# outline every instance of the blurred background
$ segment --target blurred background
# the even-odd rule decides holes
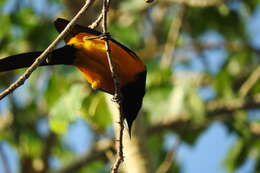
[[[147,91],[140,114],[134,125],[132,140],[126,139],[125,148],[125,159],[121,171],[131,173],[248,173],[260,173],[260,167],[260,65],[260,0],[159,0],[149,4],[141,0],[112,0],[109,15],[109,30],[114,38],[131,48],[145,61],[148,70]],[[114,142],[113,111],[110,100],[104,93],[91,90],[86,81],[76,69],[62,66],[58,67],[38,68],[26,83],[12,94],[0,101],[0,173],[78,173],[109,172],[115,156]],[[52,22],[58,17],[71,19],[83,4],[84,0],[0,0],[0,58],[19,53],[45,49],[57,35]],[[80,22],[87,26],[99,16],[102,2],[97,0]],[[0,73],[0,90],[3,90],[23,73],[24,69],[13,72]]]

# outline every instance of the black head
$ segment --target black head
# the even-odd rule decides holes
[[[87,27],[76,24],[73,28],[71,32],[65,37],[65,39],[66,43],[71,37],[73,37],[78,34],[84,32],[89,33],[95,35],[99,35],[102,33],[100,32],[95,30]],[[70,21],[66,20],[67,19],[57,18],[54,22],[55,27],[58,32],[61,33],[63,31]]]
[[[122,101],[122,111],[124,115],[128,125],[129,131],[130,136],[131,134],[131,129],[133,121],[135,120],[142,105],[143,98],[145,94],[146,74],[148,73],[145,71],[136,75],[136,79],[132,82],[121,88],[122,96],[123,96]]]

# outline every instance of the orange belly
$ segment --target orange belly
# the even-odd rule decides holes
[[[103,90],[111,94],[115,93],[114,92],[114,86],[109,67],[106,52],[104,40],[99,39],[87,40],[83,39],[92,35],[84,33],[81,33],[76,36],[70,39],[69,43],[67,44],[75,46],[79,50],[76,54],[76,58],[74,64],[83,74],[87,81],[91,84],[93,88],[98,88]],[[119,45],[110,40],[110,44],[112,52],[112,58],[115,65],[116,71],[119,78],[121,87],[125,86],[128,83],[134,80],[136,75],[141,72],[145,71],[145,66],[141,60],[134,54],[124,49]]]

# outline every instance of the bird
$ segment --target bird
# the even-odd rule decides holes
[[[47,59],[40,64],[40,66],[65,65],[71,67],[76,67],[83,75],[93,89],[102,91],[112,95],[116,94],[113,79],[110,70],[106,52],[105,42],[102,38],[102,33],[96,30],[80,25],[76,24],[68,35],[64,39],[66,44],[62,47],[54,50],[48,55]],[[121,110],[123,117],[127,124],[129,133],[131,137],[131,131],[132,125],[138,114],[142,106],[143,99],[145,94],[146,79],[147,73],[146,66],[142,60],[138,57],[136,53],[111,37],[109,39],[109,44],[111,48],[111,54],[116,71],[120,83],[121,101]],[[28,52],[10,56],[0,59],[0,72],[4,72],[14,70],[31,66],[36,59],[43,51],[36,51],[34,52]],[[68,20],[61,18],[57,18],[54,22],[54,26],[59,33],[62,32],[69,22]]]

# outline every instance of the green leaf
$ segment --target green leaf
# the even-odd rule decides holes
[[[189,93],[188,97],[186,101],[187,101],[188,106],[187,106],[191,113],[193,119],[195,123],[201,123],[206,119],[205,115],[205,106],[201,98],[198,94],[198,93],[195,89],[191,89]]]
[[[94,161],[89,164],[88,164],[84,167],[79,170],[78,172],[81,173],[87,173],[100,172],[100,173],[104,172],[104,165],[102,161],[96,160],[98,161]]]
[[[153,155],[157,157],[154,157],[153,160],[157,165],[158,163],[158,166],[165,157],[165,153],[160,150],[157,149],[159,148],[163,148],[164,140],[163,136],[157,136],[153,135],[155,136],[150,136],[147,141],[148,145],[148,149],[149,151],[153,151]]]
[[[250,151],[250,156],[254,159],[260,159],[260,149],[259,151],[260,145],[260,140],[255,139],[255,140]]]
[[[24,155],[35,157],[39,155],[40,155],[41,152],[43,147],[43,144],[38,136],[33,132],[27,131],[23,131],[25,132],[21,134],[20,139],[22,141],[19,146]]]
[[[220,71],[218,75],[216,76],[215,81],[215,85],[214,83],[216,91],[220,97],[222,97],[226,99],[233,98],[234,98],[234,91],[233,91],[231,83],[232,83],[232,79],[228,71],[224,69],[225,70]]]
[[[157,121],[162,119],[162,116],[166,116],[168,114],[168,110],[170,102],[170,94],[172,90],[173,87],[171,86],[164,86],[156,88],[155,88],[151,90],[147,91],[146,95],[145,95],[143,103],[143,107],[146,111],[150,111],[148,113],[150,116],[152,122]],[[155,105],[156,102],[156,107]]]
[[[188,10],[187,17],[187,21],[192,27],[191,35],[195,36],[199,36],[203,33],[208,31],[209,30],[213,30],[218,32],[222,35],[227,39],[234,39],[238,37],[238,36],[241,37],[246,38],[246,35],[244,29],[243,23],[239,13],[234,10],[228,9],[227,10],[225,5],[223,6],[224,5],[220,6],[212,7],[202,8],[204,9],[198,8],[192,8]],[[236,30],[233,29],[236,28]],[[204,22],[207,21],[206,23]]]
[[[167,85],[171,85],[171,82],[170,82],[172,75],[171,69],[167,68],[161,69],[160,68],[157,61],[149,61],[151,62],[147,63],[148,73],[146,82],[146,86],[148,89],[150,88],[163,86]]]
[[[243,165],[248,158],[251,148],[252,147],[254,143],[254,139],[250,138],[239,138],[233,146],[232,146],[227,155],[224,163],[225,165],[225,166],[229,172],[233,172],[236,169]]]
[[[89,123],[93,125],[91,126],[97,129],[95,130],[99,130],[103,131],[106,128],[112,123],[111,114],[108,107],[105,96],[104,94],[99,92],[91,95],[85,98],[81,107],[81,115],[88,120]]]
[[[236,160],[242,149],[243,145],[243,141],[240,139],[238,140],[237,140],[235,144],[232,146],[228,152],[228,153],[224,162],[225,166],[229,172],[233,172],[237,166],[236,164]]]
[[[58,134],[62,134],[66,132],[68,127],[69,123],[75,120],[77,114],[81,106],[83,98],[84,98],[84,91],[82,86],[80,85],[73,85],[70,89],[66,94],[59,98],[50,111],[50,118],[49,123],[51,130]]]
[[[51,107],[55,104],[56,104],[58,99],[64,95],[69,89],[70,91],[71,84],[74,81],[71,79],[74,79],[78,77],[77,74],[73,73],[73,71],[67,72],[67,67],[66,69],[58,67],[54,68],[56,69],[50,69],[50,77],[48,81],[47,82],[47,87],[45,91],[45,98],[47,106]],[[66,77],[66,80],[64,80],[64,77]],[[86,93],[88,92],[83,92]]]
[[[110,30],[114,37],[121,42],[127,44],[125,45],[129,45],[127,47],[137,48],[138,44],[140,41],[140,37],[138,37],[139,34],[134,26],[135,25],[133,25],[129,27],[125,27],[118,24],[111,24],[110,26]]]

